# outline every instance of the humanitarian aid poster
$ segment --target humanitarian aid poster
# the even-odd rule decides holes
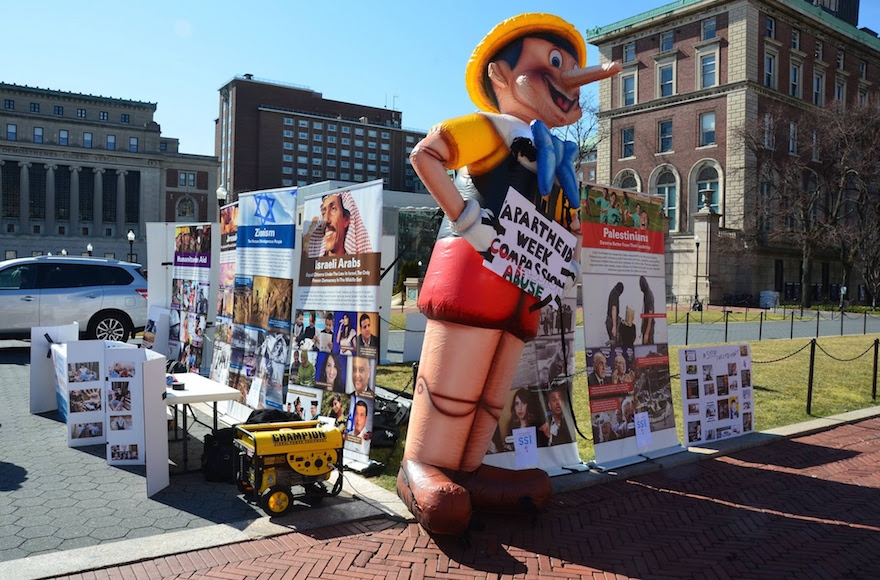
[[[596,464],[600,467],[607,465],[622,465],[642,461],[644,455],[680,447],[675,427],[674,408],[669,370],[667,325],[665,311],[665,277],[664,234],[666,226],[662,210],[662,197],[584,182],[581,195],[583,294],[584,331],[590,413]]]
[[[188,371],[198,372],[202,364],[203,349],[205,344],[204,335],[207,323],[210,291],[211,243],[211,223],[179,225],[175,229],[169,337],[168,357],[182,363]]]
[[[683,416],[685,437],[687,445],[696,445],[739,436],[753,431],[755,426],[752,368],[749,344],[691,348],[680,348],[679,353]]]
[[[330,417],[345,433],[346,464],[368,462],[372,428],[375,381],[379,350],[379,316],[380,244],[382,229],[382,181],[334,190],[304,202],[302,253],[293,335],[294,353],[291,371],[288,402],[297,409],[297,399],[308,417],[316,407],[322,417]]]
[[[290,356],[292,307],[293,303],[294,251],[296,239],[296,220],[297,192],[295,187],[251,192],[239,194],[238,225],[235,235],[236,247],[231,338],[231,367],[247,379],[246,405],[254,409],[269,408],[281,409],[285,404],[286,373]]]

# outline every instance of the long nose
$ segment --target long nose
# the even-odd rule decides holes
[[[573,69],[562,73],[561,77],[566,89],[572,89],[606,78],[613,76],[620,72],[622,68],[620,64],[616,62],[605,63],[605,64]]]

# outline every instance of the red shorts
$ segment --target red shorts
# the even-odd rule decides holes
[[[418,306],[426,318],[457,323],[469,326],[504,330],[527,342],[536,336],[539,324],[540,308],[531,309],[539,300],[483,266],[483,258],[464,238],[450,237],[438,240],[435,245],[419,297]]]

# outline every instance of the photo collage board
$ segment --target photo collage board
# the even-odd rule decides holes
[[[303,229],[300,270],[292,334],[292,359],[285,408],[298,412],[307,420],[317,416],[333,422],[345,433],[345,457],[347,462],[368,463],[373,424],[375,381],[379,352],[379,318],[380,246],[382,227],[382,181],[328,192],[303,204]]]
[[[666,224],[661,197],[628,190],[587,183],[583,183],[581,194],[583,297],[585,351],[588,379],[589,409],[597,464],[641,462],[640,456],[680,447],[675,427],[674,406],[669,372],[668,339],[665,309],[665,278],[664,235]]]
[[[752,369],[749,344],[742,344],[680,349],[679,354],[685,439],[688,445],[695,445],[738,436],[755,431],[755,416]]]
[[[212,223],[181,225],[175,228],[174,247],[174,263],[173,267],[169,327],[168,358],[181,363],[187,371],[198,372],[202,365],[203,349],[205,345],[204,337],[207,324],[210,290],[211,246],[211,235]]]

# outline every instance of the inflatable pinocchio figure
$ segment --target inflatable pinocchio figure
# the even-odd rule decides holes
[[[548,129],[574,123],[580,118],[579,87],[618,73],[619,65],[585,67],[586,49],[583,38],[571,24],[553,15],[533,13],[516,16],[497,25],[475,49],[465,70],[468,93],[481,112],[439,123],[412,151],[412,165],[446,215],[434,249],[418,304],[428,319],[405,449],[396,491],[426,530],[436,534],[456,534],[467,530],[473,510],[509,512],[542,510],[552,492],[549,477],[540,469],[512,471],[482,464],[508,393],[525,343],[537,335],[541,302],[483,266],[484,253],[498,233],[497,217],[510,187],[522,194],[548,219],[561,224],[573,234],[577,250],[568,270],[570,285],[577,281],[580,240],[579,194],[574,173],[577,144],[560,142]],[[457,170],[454,183],[447,175],[446,169]]]

